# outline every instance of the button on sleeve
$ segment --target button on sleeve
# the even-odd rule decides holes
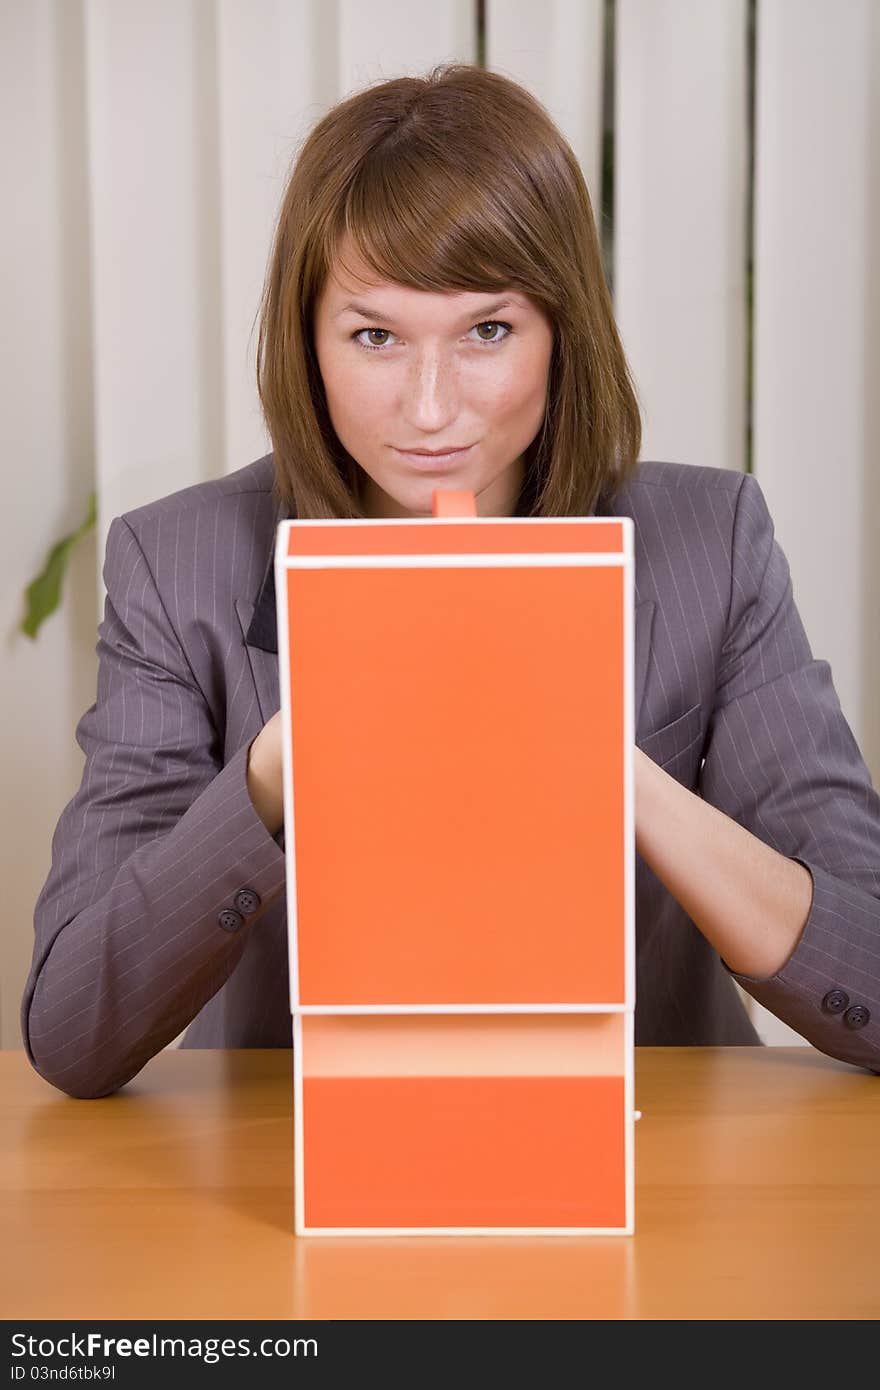
[[[844,1022],[850,1029],[859,1029],[865,1027],[870,1020],[871,1015],[869,1009],[862,1005],[856,1005],[846,1010],[844,1014]]]
[[[253,915],[261,904],[261,898],[255,890],[248,888],[242,888],[236,894],[234,900],[235,909],[245,917]]]
[[[235,932],[243,925],[244,919],[240,912],[230,908],[225,908],[218,915],[217,922],[226,932]]]

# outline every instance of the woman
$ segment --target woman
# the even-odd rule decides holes
[[[35,957],[23,1004],[23,1032],[36,1069],[71,1095],[111,1093],[186,1027],[185,1046],[290,1046],[272,542],[280,518],[427,515],[437,484],[472,489],[481,515],[630,515],[635,523],[637,1043],[757,1043],[733,979],[827,1054],[873,1069],[880,1067],[880,805],[834,692],[827,664],[812,660],[763,498],[753,477],[689,465],[639,464],[640,418],[608,297],[588,195],[573,155],[540,106],[515,84],[485,71],[458,67],[382,84],[335,107],[306,141],[283,202],[262,305],[258,382],[274,453],[230,476],[186,490],[114,520],[108,535],[97,699],[76,730],[87,759],[81,787],[57,825],[51,871],[37,905]]]

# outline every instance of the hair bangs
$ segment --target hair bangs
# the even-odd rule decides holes
[[[365,162],[350,186],[337,224],[334,254],[344,266],[342,246],[345,241],[379,279],[428,292],[493,292],[516,287],[547,306],[549,288],[542,276],[536,278],[534,258],[524,251],[509,197],[491,186],[492,181],[461,168],[433,144],[408,149],[398,143],[397,149],[379,148]]]

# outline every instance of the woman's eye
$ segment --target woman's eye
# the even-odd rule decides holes
[[[374,349],[385,347],[393,336],[390,331],[378,328],[367,328],[358,331],[354,336],[356,340],[361,346]]]
[[[470,335],[476,335],[476,340],[490,345],[500,343],[512,331],[510,325],[500,321],[481,321],[470,330]],[[353,337],[359,345],[369,350],[381,350],[391,345],[396,336],[389,330],[378,328],[364,328],[354,333]]]
[[[497,321],[483,321],[475,326],[472,332],[476,333],[479,341],[489,343],[499,343],[511,332],[510,325]]]

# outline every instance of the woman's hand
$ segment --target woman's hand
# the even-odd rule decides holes
[[[739,824],[674,780],[640,750],[635,750],[635,827],[637,851],[734,972],[762,980],[778,972],[792,954],[808,918],[812,901],[812,876],[804,866],[774,850]]]
[[[283,825],[283,775],[281,710],[266,723],[250,745],[247,762],[247,789],[256,811],[269,833],[275,836]]]
[[[671,778],[638,748],[635,752],[635,827],[637,851],[734,972],[763,979],[780,970],[796,946],[812,905],[812,880],[807,869],[765,844],[743,827]],[[250,745],[247,766],[247,786],[252,803],[269,833],[275,836],[284,824],[281,711],[270,719]]]

